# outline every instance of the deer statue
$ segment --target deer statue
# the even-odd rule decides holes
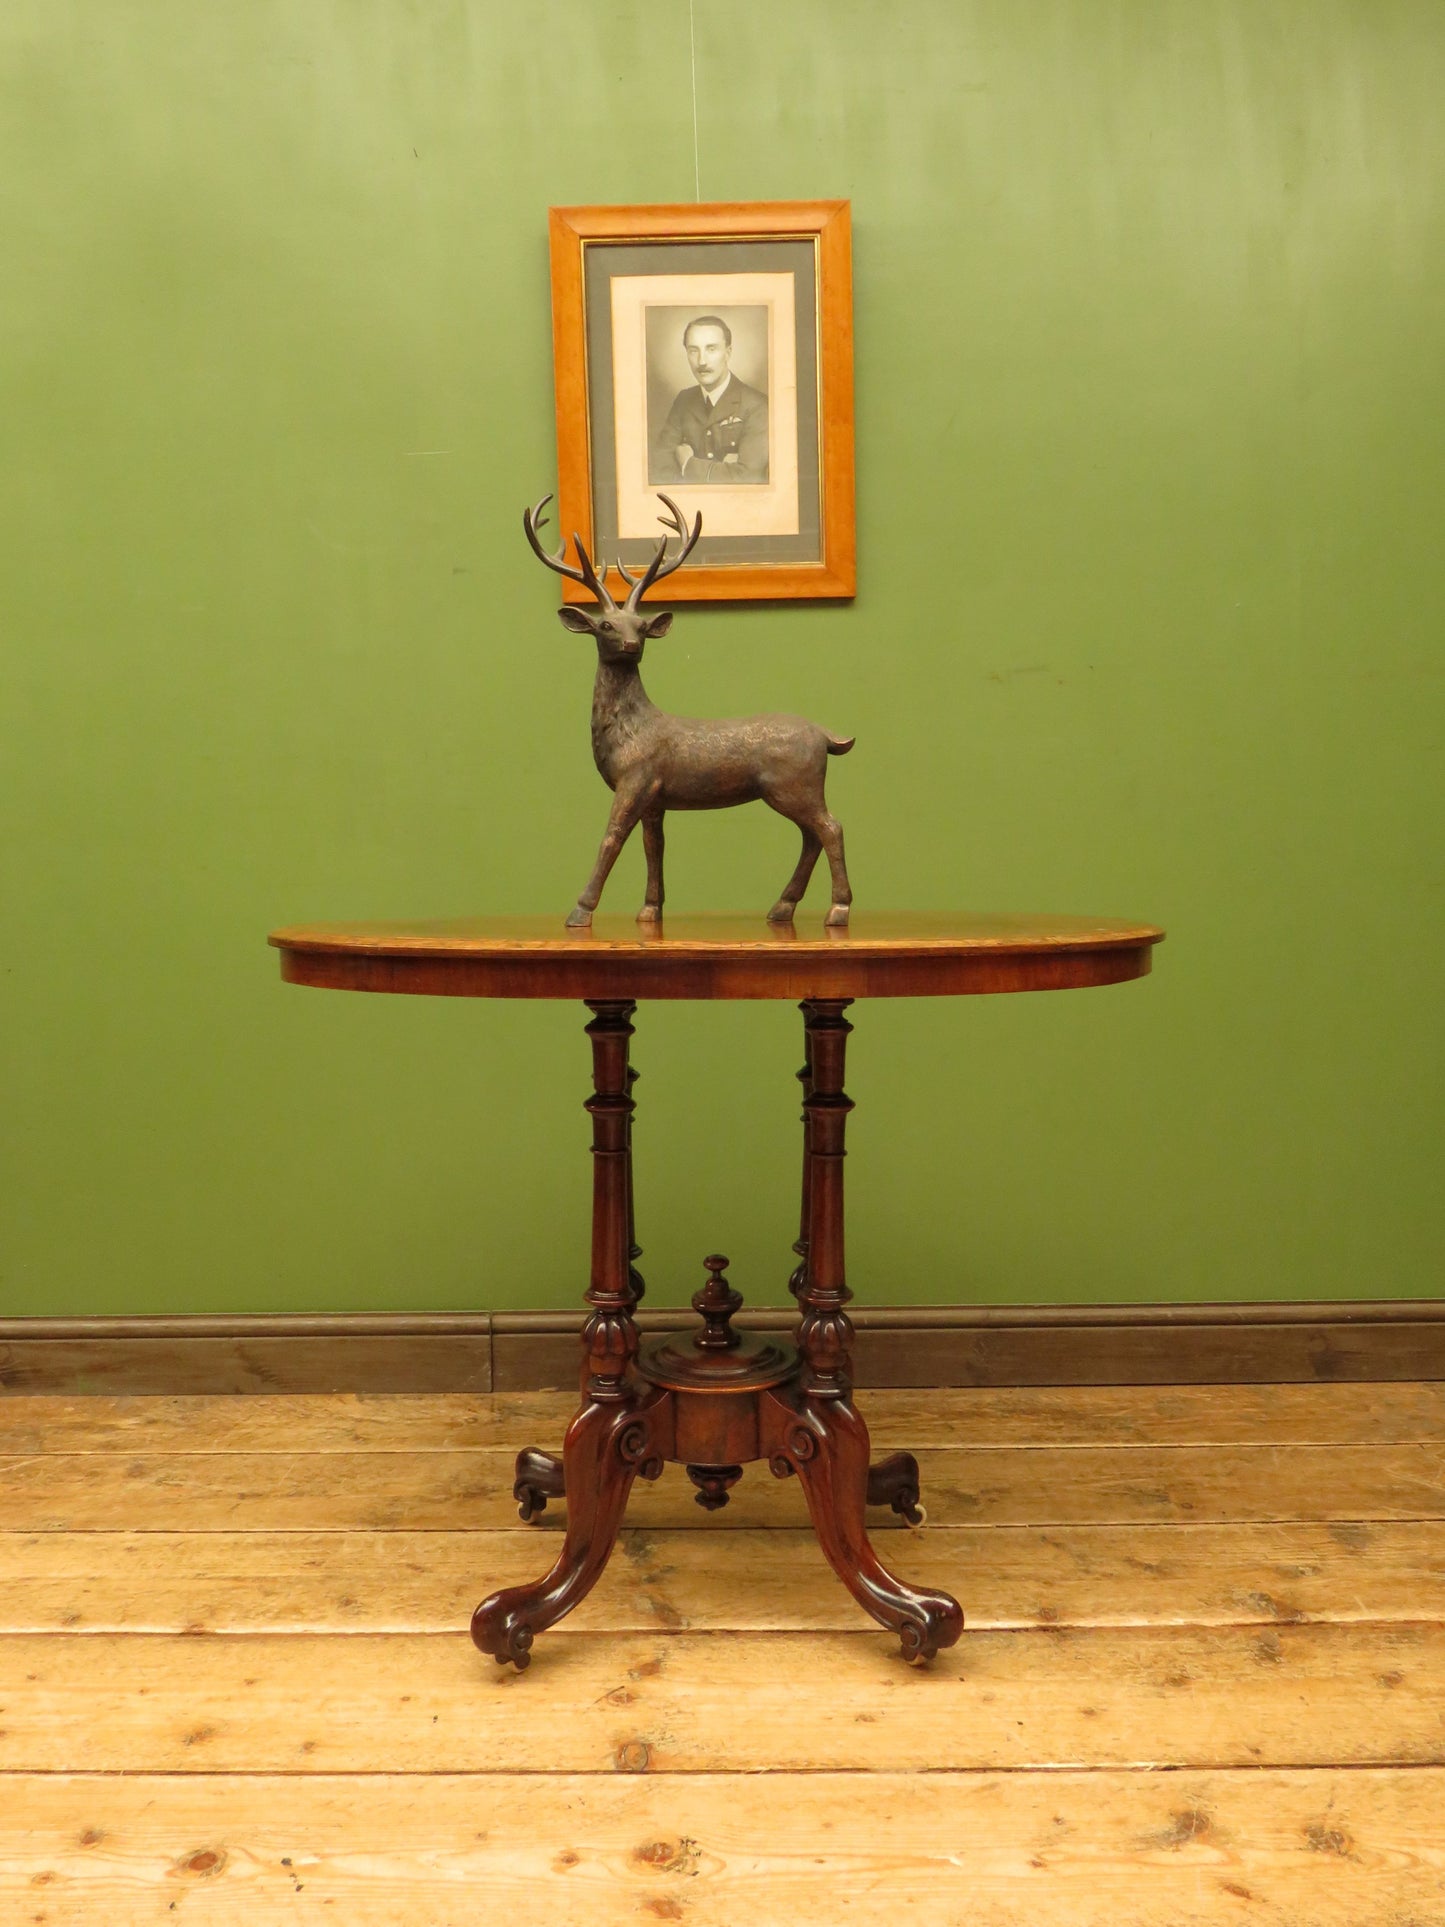
[[[646,858],[646,892],[638,922],[660,922],[663,906],[663,821],[666,811],[722,808],[760,799],[799,827],[803,845],[796,869],[768,914],[770,923],[790,924],[821,850],[827,853],[833,887],[826,925],[847,926],[851,899],[841,828],[827,808],[824,792],[827,757],[847,753],[855,739],[839,737],[803,718],[775,713],[734,720],[702,720],[671,715],[652,705],[638,674],[645,642],[668,632],[674,616],[640,606],[650,587],[680,567],[700,539],[701,514],[690,529],[675,501],[660,495],[670,515],[657,518],[666,531],[642,574],[634,578],[619,562],[614,565],[630,590],[621,606],[606,587],[607,565],[595,568],[579,535],[572,535],[579,567],[566,562],[566,539],[554,555],[543,548],[539,536],[550,495],[522,515],[524,530],[534,552],[550,570],[587,588],[597,607],[564,606],[557,611],[565,629],[594,636],[599,654],[590,724],[596,766],[615,797],[594,869],[566,923],[573,928],[589,926],[610,871],[633,828],[641,821]],[[674,533],[683,539],[680,551],[667,560],[667,544]]]

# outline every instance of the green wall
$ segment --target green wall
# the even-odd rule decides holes
[[[585,1282],[589,1174],[581,1007],[347,997],[283,988],[264,933],[284,921],[567,909],[589,866],[607,802],[587,749],[591,646],[562,632],[517,514],[554,476],[545,215],[549,203],[692,199],[695,155],[704,199],[851,196],[855,226],[860,591],[855,605],[688,611],[647,660],[654,699],[682,711],[816,710],[860,741],[830,783],[863,904],[1115,913],[1163,922],[1171,935],[1146,983],[1067,996],[877,1003],[854,1012],[850,1280],[872,1303],[1433,1295],[1440,1291],[1438,974],[1445,10],[1434,0],[750,0],[690,16],[685,0],[11,0],[0,10],[4,557],[3,1311],[26,1314],[535,1306],[572,1303]],[[679,1302],[720,1246],[744,1289],[780,1302],[794,1233],[799,1018],[790,1006],[643,1006],[638,1031],[640,1224],[654,1303]],[[669,847],[672,907],[764,908],[793,861],[791,827],[761,810],[676,820]],[[641,901],[641,848],[627,851],[608,903]]]

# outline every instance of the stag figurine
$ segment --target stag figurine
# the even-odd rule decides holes
[[[652,705],[638,671],[645,643],[668,632],[673,613],[642,608],[648,589],[681,566],[700,539],[701,514],[690,528],[675,501],[660,494],[669,514],[658,518],[665,531],[642,575],[634,578],[618,561],[615,565],[630,591],[619,605],[606,586],[607,564],[595,568],[579,535],[572,535],[578,566],[567,563],[565,538],[555,555],[543,548],[539,535],[550,494],[523,515],[524,531],[535,554],[550,570],[587,588],[597,607],[565,605],[557,611],[565,629],[594,637],[598,653],[591,721],[593,755],[598,770],[614,793],[614,802],[592,874],[567,920],[567,927],[589,927],[610,870],[635,825],[642,823],[648,880],[638,922],[660,922],[663,906],[663,819],[667,810],[717,809],[760,799],[800,828],[803,848],[793,874],[767,916],[771,923],[790,924],[821,850],[827,853],[832,885],[827,925],[846,926],[851,902],[841,827],[828,810],[824,793],[827,758],[851,750],[855,739],[840,737],[798,716],[768,714],[730,721],[677,717]],[[666,549],[673,533],[683,544],[669,560]]]

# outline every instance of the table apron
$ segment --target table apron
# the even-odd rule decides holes
[[[281,974],[287,982],[312,987],[389,994],[494,998],[682,1000],[786,1000],[991,994],[1096,987],[1136,980],[1151,971],[1151,945],[1143,943],[1041,952],[1006,950],[871,959],[841,949],[837,960],[813,955],[791,959],[776,946],[747,957],[661,954],[654,958],[597,949],[523,958],[389,954],[281,949]]]

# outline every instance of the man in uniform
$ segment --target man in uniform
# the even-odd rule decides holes
[[[765,483],[768,479],[768,397],[730,373],[731,330],[719,316],[706,315],[691,320],[683,331],[683,342],[697,385],[679,392],[653,445],[650,479],[655,483],[675,481],[730,484]]]

